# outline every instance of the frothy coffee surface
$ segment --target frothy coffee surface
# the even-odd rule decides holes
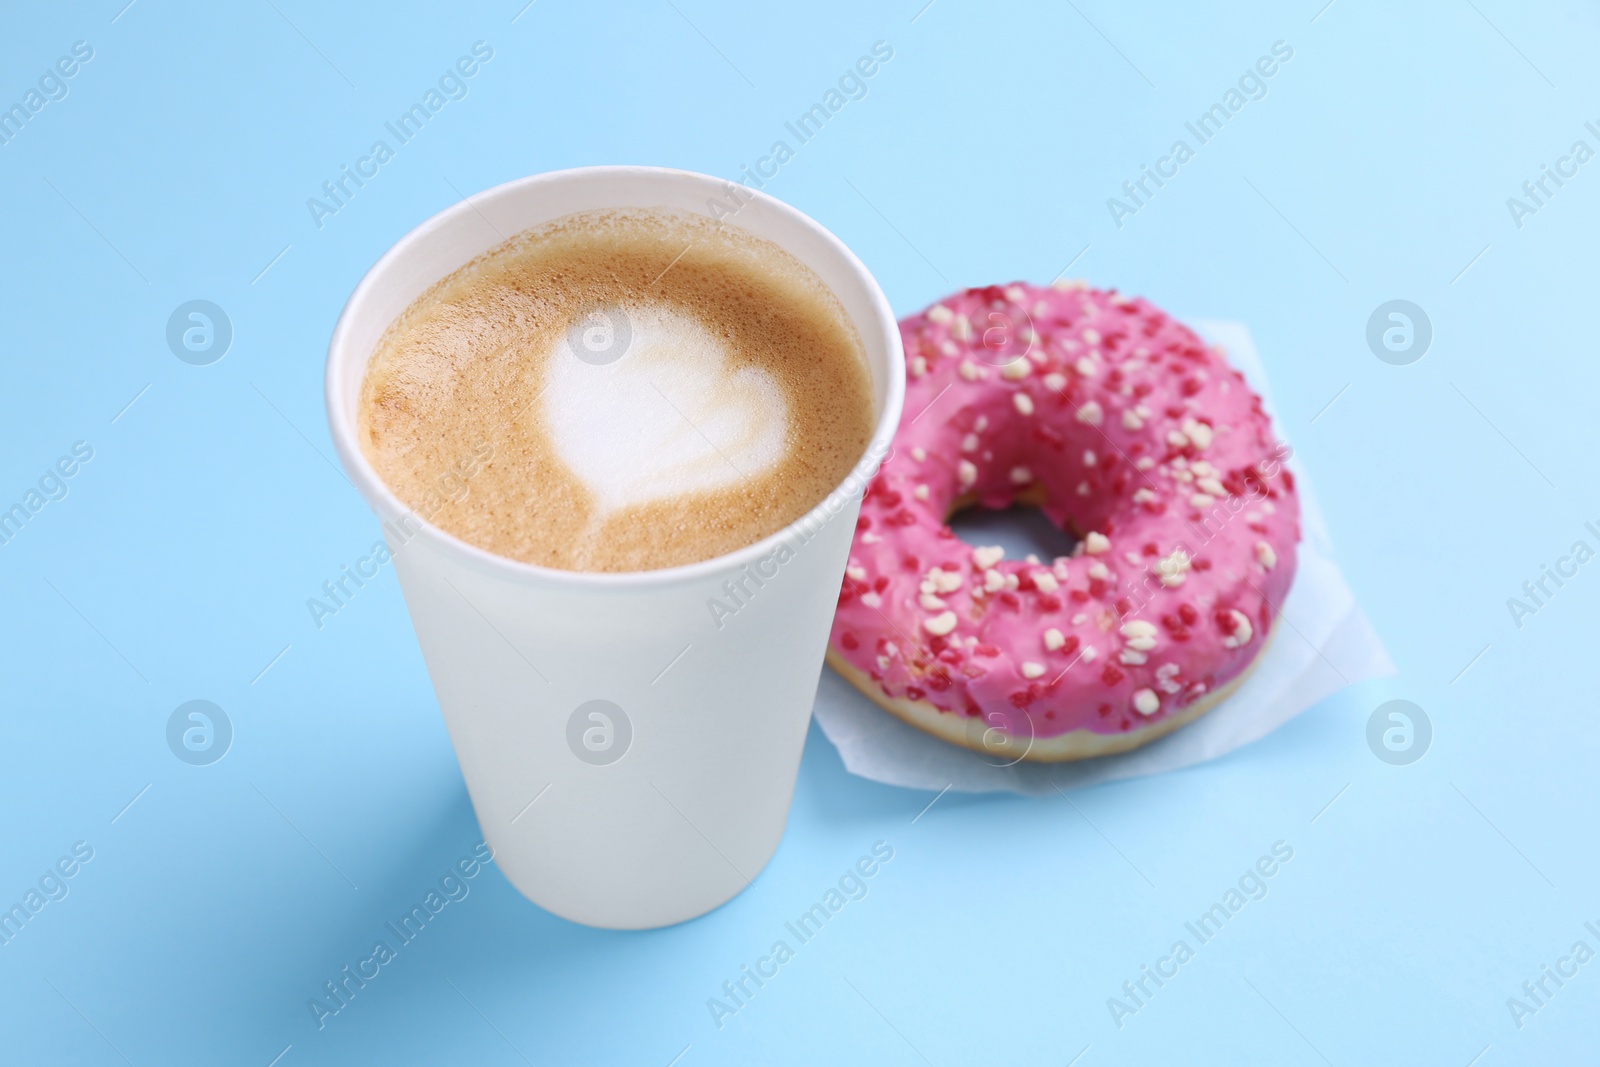
[[[860,341],[837,300],[808,268],[773,244],[697,216],[653,212],[578,214],[516,236],[432,287],[389,327],[370,360],[362,388],[359,432],[364,453],[386,483],[417,514],[463,540],[500,555],[548,567],[588,571],[644,571],[711,558],[767,537],[803,515],[844,479],[864,451],[872,431],[871,385]]]

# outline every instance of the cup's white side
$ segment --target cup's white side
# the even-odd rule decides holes
[[[748,568],[667,590],[601,597],[506,583],[459,564],[421,540],[395,546],[395,566],[483,834],[510,881],[536,904],[573,921],[612,928],[644,928],[679,922],[709,911],[741,891],[769,860],[783,832],[859,501],[852,500],[812,540]],[[571,751],[567,723],[576,708],[596,698],[613,702],[627,716],[632,736],[621,759],[606,765],[586,764]],[[743,586],[736,599],[722,585],[726,580]]]
[[[607,167],[537,176],[492,189],[425,222],[395,245],[359,284],[333,334],[327,375],[328,411],[335,446],[351,478],[381,519],[421,648],[480,823],[503,872],[526,896],[562,917],[600,927],[643,928],[678,922],[709,911],[742,890],[770,858],[782,834],[863,487],[875,464],[864,461],[841,490],[787,530],[722,557],[661,571],[600,575],[546,570],[483,552],[410,515],[364,459],[355,432],[360,382],[370,353],[389,322],[432,283],[520,230],[577,211],[611,207],[653,207],[706,212],[711,198],[726,202],[728,184],[704,176],[652,168]],[[862,337],[872,376],[877,423],[868,456],[883,456],[900,417],[904,375],[899,333],[883,294],[858,260],[819,225],[771,198],[754,198],[727,221],[780,245],[809,266],[833,290]],[[584,761],[568,745],[568,718],[590,700],[611,700],[628,718],[634,733],[622,758],[603,766]]]

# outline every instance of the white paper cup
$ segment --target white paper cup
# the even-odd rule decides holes
[[[498,186],[442,211],[403,237],[365,275],[345,306],[331,339],[325,384],[331,435],[348,475],[381,520],[418,640],[483,833],[506,877],[533,902],[571,921],[611,928],[649,928],[687,920],[717,907],[746,887],[771,857],[782,834],[863,488],[888,450],[904,401],[903,353],[896,322],[883,293],[860,261],[834,235],[794,208],[763,194],[704,175],[651,167],[595,167],[538,175]],[[654,208],[707,214],[778,245],[807,265],[836,295],[861,337],[870,366],[876,427],[865,458],[839,488],[806,516],[778,534],[718,558],[668,569],[621,574],[577,573],[533,566],[482,551],[424,521],[397,498],[368,464],[356,436],[359,389],[370,355],[387,325],[430,285],[520,231],[575,212],[612,208]]]

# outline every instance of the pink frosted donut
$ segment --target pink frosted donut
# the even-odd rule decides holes
[[[1044,288],[1021,284],[965,290],[901,321],[909,376],[904,416],[891,452],[865,495],[830,641],[828,662],[874,701],[917,727],[990,755],[1052,762],[1130,750],[1198,717],[1232,691],[1262,653],[1294,574],[1301,516],[1293,479],[1260,399],[1217,350],[1146,301],[1071,282]],[[1080,542],[1071,558],[1006,560],[1000,548],[972,548],[953,534],[945,519],[966,506],[1005,507],[1015,502],[1033,504]]]

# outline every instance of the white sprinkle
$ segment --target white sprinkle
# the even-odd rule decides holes
[[[1001,376],[1007,380],[1019,380],[1028,376],[1031,372],[1031,364],[1025,359],[1019,358],[1001,367]]]
[[[936,323],[946,324],[952,321],[953,317],[953,313],[949,307],[938,303],[927,312],[928,319]]]
[[[959,367],[959,373],[965,380],[972,381],[976,381],[985,376],[984,372],[969,360],[963,360]]]
[[[971,338],[971,324],[964,315],[954,317],[950,324],[950,332],[957,340],[966,341]]]
[[[1136,431],[1142,428],[1143,424],[1142,420],[1135,411],[1130,409],[1122,411],[1121,422],[1124,429],[1131,431]]]
[[[1076,495],[1086,497],[1090,495],[1091,490],[1087,481],[1081,481],[1075,489]]]
[[[1166,557],[1157,562],[1154,569],[1163,586],[1176,587],[1183,583],[1190,568],[1190,560],[1185,550],[1179,547]]]
[[[1135,465],[1138,470],[1143,471],[1149,471],[1155,464],[1154,458],[1147,456],[1139,458]]]
[[[1045,668],[1042,664],[1032,661],[1027,661],[1021,664],[1021,674],[1028,679],[1035,679],[1041,676],[1045,673]]]
[[[1185,447],[1190,443],[1189,439],[1183,432],[1176,430],[1168,431],[1167,438],[1167,442],[1174,447],[1181,448]]]
[[[881,537],[869,531],[862,534],[861,541],[864,544],[876,544],[881,541]]]
[[[1202,458],[1193,462],[1190,466],[1197,476],[1206,477],[1213,477],[1216,473],[1215,468],[1207,461]],[[1224,495],[1220,491],[1216,495]]]
[[[1224,639],[1223,643],[1224,647],[1231,648],[1239,647],[1249,643],[1253,636],[1253,628],[1249,619],[1246,615],[1235,609],[1230,609],[1229,618],[1233,625],[1233,633]]]
[[[947,610],[940,614],[924,620],[923,627],[927,632],[935,636],[945,636],[952,632],[956,627],[958,620],[955,612]]]
[[[1093,361],[1089,357],[1085,356],[1080,358],[1074,363],[1074,368],[1082,377],[1092,377],[1096,374],[1097,369]]]
[[[1099,344],[1101,340],[1101,336],[1099,332],[1092,328],[1084,330],[1081,335],[1084,342],[1090,345],[1095,345]]]
[[[1147,657],[1144,652],[1128,647],[1122,650],[1119,656],[1119,661],[1126,665],[1141,665],[1147,662]]]
[[[1082,626],[1087,620],[1087,614],[1080,612],[1071,617],[1071,621],[1074,626]]]
[[[852,565],[847,568],[846,574],[851,580],[859,582],[865,581],[867,577],[867,573],[865,569],[858,565]]]
[[[1189,502],[1192,506],[1198,509],[1203,509],[1210,506],[1214,501],[1213,497],[1204,493],[1196,493],[1191,495]]]
[[[1264,570],[1270,571],[1276,566],[1277,558],[1275,551],[1271,545],[1264,541],[1258,541],[1255,546],[1255,551],[1258,562]]]
[[[1183,423],[1183,432],[1194,444],[1197,449],[1204,450],[1209,446],[1213,438],[1213,431],[1211,427],[1190,418]]]
[[[1124,554],[1124,560],[1131,565],[1136,567],[1142,564],[1143,560],[1142,556],[1138,552],[1129,551]]]
[[[1097,650],[1092,646],[1088,646],[1083,649],[1081,656],[1081,660],[1085,663],[1091,663],[1097,658],[1098,654]]]
[[[1098,426],[1102,422],[1103,416],[1102,407],[1095,401],[1089,400],[1079,408],[1076,415],[1077,421]]]
[[[1202,491],[1216,498],[1226,497],[1227,492],[1224,486],[1214,477],[1200,477],[1196,483]],[[1196,473],[1203,473],[1198,470],[1196,464]]]
[[[1058,279],[1052,283],[1052,288],[1061,292],[1068,292],[1083,289],[1087,287],[1086,281],[1079,279]]]
[[[863,603],[870,607],[875,609],[881,607],[882,600],[879,594],[875,592],[869,592],[861,595],[861,599]]]
[[[926,460],[926,452],[924,448],[920,446],[914,446],[911,450],[911,454],[913,459],[918,462],[922,462]]]
[[[1111,541],[1104,535],[1095,531],[1090,531],[1085,537],[1083,543],[1085,552],[1092,555],[1103,554],[1111,550]]]
[[[1047,650],[1052,651],[1060,649],[1065,643],[1065,638],[1059,629],[1051,628],[1045,631],[1043,635],[1043,642]]]
[[[927,373],[927,366],[925,358],[921,355],[916,355],[909,361],[909,369],[910,373],[913,378],[919,378],[923,376]]]
[[[1053,372],[1046,375],[1043,380],[1046,387],[1055,392],[1059,392],[1066,387],[1066,377],[1058,373]]]
[[[1131,639],[1153,639],[1157,636],[1158,631],[1155,625],[1146,620],[1131,620],[1121,626],[1119,632],[1125,637]]]
[[[946,356],[953,357],[959,353],[960,349],[958,345],[951,340],[947,339],[939,343],[939,349],[942,354]]]
[[[1133,698],[1133,705],[1135,710],[1142,715],[1147,716],[1155,714],[1160,708],[1160,698],[1151,688],[1144,688],[1135,692]]]
[[[1006,587],[1006,576],[998,570],[989,569],[984,571],[984,590],[988,592],[996,592]]]
[[[968,488],[976,482],[977,471],[974,465],[966,460],[961,460],[958,464],[958,479],[961,487]]]
[[[980,442],[978,436],[973,433],[967,433],[962,440],[960,446],[961,452],[972,452],[978,449]]]
[[[930,494],[929,487],[925,484],[918,484],[913,490],[912,496],[919,501],[928,501]]]
[[[1110,571],[1103,562],[1096,561],[1089,566],[1088,572],[1089,576],[1096,579],[1105,580],[1109,579],[1111,575]]]
[[[1083,454],[1083,465],[1091,467],[1097,465],[1097,455],[1091,450],[1086,450]]]
[[[1020,304],[1026,300],[1026,292],[1019,286],[1014,285],[1004,289],[1004,294],[1009,302]]]
[[[1146,503],[1156,500],[1156,494],[1151,490],[1147,488],[1140,488],[1133,493],[1132,498],[1135,503]]]
[[[1025,393],[1020,392],[1013,394],[1012,398],[1014,406],[1018,412],[1024,416],[1032,415],[1035,409],[1034,404],[1030,396]]]
[[[1033,574],[1033,580],[1036,586],[1041,592],[1050,593],[1058,591],[1059,584],[1055,576],[1050,571],[1040,571]]]
[[[952,592],[961,587],[963,580],[959,573],[936,568],[929,572],[929,579],[939,592],[944,593]]]
[[[1002,546],[980,546],[973,549],[973,563],[980,569],[986,570],[992,567],[1004,557],[1005,551]]]
[[[919,599],[920,606],[926,610],[933,611],[942,611],[946,606],[945,602],[937,596],[931,593],[923,593]]]
[[[1023,485],[1032,481],[1032,475],[1030,469],[1025,466],[1016,466],[1011,469],[1010,474],[1010,479],[1013,484]]]

